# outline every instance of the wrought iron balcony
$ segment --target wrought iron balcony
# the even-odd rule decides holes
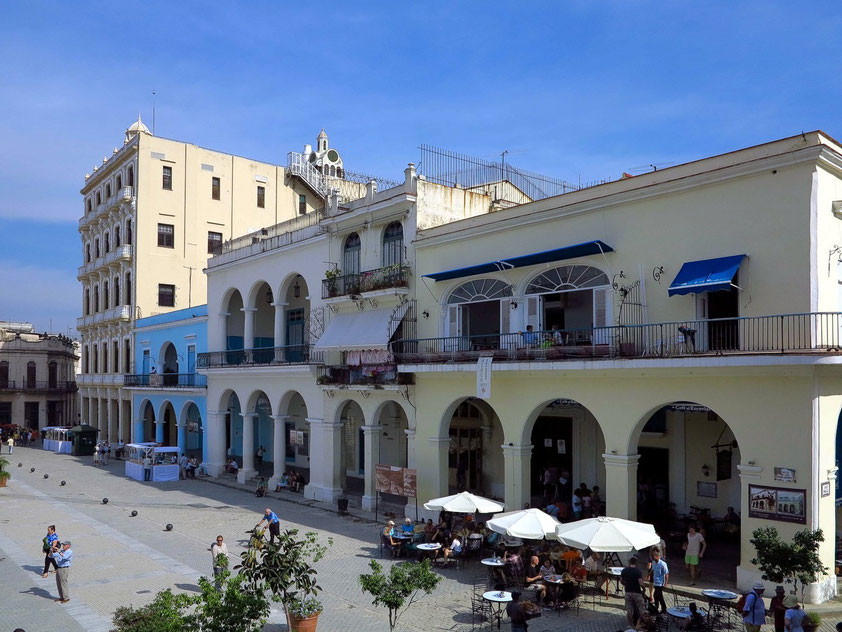
[[[33,381],[29,380],[15,381],[4,380],[6,381],[0,381],[0,391],[27,391],[32,392],[36,391],[53,392],[76,392],[78,389],[76,381]]]
[[[123,384],[125,387],[148,388],[169,388],[182,389],[203,388],[207,388],[207,376],[195,373],[168,373],[156,374],[127,374],[123,376]]]
[[[325,386],[368,386],[374,388],[393,385],[405,385],[414,384],[414,375],[409,373],[398,373],[396,365],[383,365],[363,366],[325,366],[317,368],[317,384]]]
[[[410,267],[403,265],[392,265],[355,274],[341,275],[326,278],[322,282],[322,299],[350,295],[358,295],[366,292],[407,286],[410,276]]]
[[[618,358],[663,358],[714,355],[785,354],[842,354],[842,313],[803,313],[767,316],[668,322],[619,326],[419,339],[404,339],[393,342],[391,348],[398,364],[475,362],[480,356],[490,356],[501,362],[523,362]]]
[[[202,368],[241,367],[256,366],[303,364],[320,364],[322,360],[322,353],[313,350],[311,345],[289,345],[291,346],[257,348],[253,349],[233,350],[199,353],[197,367]]]

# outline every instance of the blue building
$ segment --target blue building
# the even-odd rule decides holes
[[[207,350],[207,305],[202,305],[136,320],[134,331],[135,374],[126,375],[124,385],[132,391],[133,429],[132,442],[156,441],[168,446],[179,446],[179,452],[202,459],[207,454],[206,407],[207,377],[196,373],[196,355]]]

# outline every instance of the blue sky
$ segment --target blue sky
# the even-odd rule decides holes
[[[0,319],[25,319],[61,331],[74,327],[81,303],[75,272],[82,259],[77,230],[84,174],[122,142],[122,132],[139,114],[151,125],[151,92],[157,91],[156,134],[279,164],[325,127],[349,169],[398,178],[408,161],[418,161],[418,144],[426,143],[489,158],[507,149],[515,165],[572,181],[611,178],[649,164],[674,164],[818,128],[842,137],[838,40],[842,19],[839,2],[511,2],[193,2],[50,2],[2,0],[0,10]]]

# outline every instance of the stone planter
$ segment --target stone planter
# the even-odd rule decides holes
[[[318,618],[320,613],[318,613],[310,617],[304,618],[299,618],[288,611],[286,613],[287,621],[290,632],[315,632]]]

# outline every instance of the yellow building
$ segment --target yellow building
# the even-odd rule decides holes
[[[153,136],[140,118],[126,130],[124,142],[86,176],[82,193],[84,214],[79,222],[83,261],[77,272],[82,286],[82,314],[76,322],[82,337],[82,358],[79,378],[82,420],[100,428],[104,439],[130,441],[132,421],[131,393],[123,389],[124,375],[142,372],[134,366],[131,333],[134,320],[206,303],[206,284],[202,270],[210,253],[222,251],[223,241],[312,212],[316,198],[306,186],[290,182],[284,167],[198,147],[188,143]],[[165,358],[152,358],[152,366],[163,373]]]

